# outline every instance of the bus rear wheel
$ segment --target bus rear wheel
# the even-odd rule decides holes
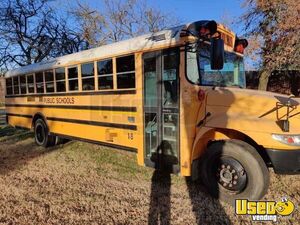
[[[35,121],[34,131],[35,137],[35,141],[38,146],[49,147],[54,146],[56,142],[56,137],[52,135],[49,135],[49,130],[44,120],[42,119],[37,119],[36,123]]]
[[[228,141],[219,141],[211,143],[204,154],[201,162],[200,171],[203,183],[212,196],[228,203],[234,205],[236,199],[260,200],[267,192],[269,181],[269,173],[265,163],[254,147],[240,140],[230,140]]]

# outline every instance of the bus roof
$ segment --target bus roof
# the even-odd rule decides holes
[[[195,23],[187,24],[171,28],[154,33],[151,33],[140,36],[126,40],[82,51],[51,59],[41,62],[21,67],[8,71],[5,75],[5,77],[10,77],[24,74],[29,74],[47,70],[55,68],[69,66],[79,64],[85,62],[93,61],[100,58],[103,59],[118,55],[122,55],[153,48],[157,47],[161,47],[170,46],[175,44],[179,42],[180,38],[180,34],[183,29],[187,29],[190,25]],[[219,24],[218,25],[218,29],[224,30],[225,27]],[[227,31],[234,35],[234,34],[226,28]],[[199,21],[194,23],[201,22]]]

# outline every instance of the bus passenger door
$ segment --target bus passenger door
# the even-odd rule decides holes
[[[179,80],[178,76],[179,72],[179,50],[175,48],[162,51],[147,53],[143,55],[144,101],[144,115],[145,159],[145,165],[170,172],[179,173],[179,97]]]

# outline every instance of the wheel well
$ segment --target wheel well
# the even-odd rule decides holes
[[[235,130],[225,129],[214,129],[209,131],[205,134],[202,135],[206,137],[203,142],[201,142],[201,138],[196,145],[195,149],[202,149],[205,151],[206,148],[211,144],[218,141],[224,141],[232,139],[243,141],[254,147],[258,153],[260,155],[267,166],[267,167],[271,167],[272,165],[271,161],[265,150],[263,146],[258,145],[254,140],[245,134],[241,132]],[[199,166],[201,163],[202,157],[204,152],[198,152],[199,155],[193,159],[192,164],[191,172],[193,181],[194,180],[196,180],[201,177],[199,177]]]
[[[48,128],[48,125],[46,119],[44,115],[40,113],[36,113],[33,118],[31,127],[34,128],[35,124],[38,119],[42,119],[45,123],[47,126]]]
[[[271,161],[265,150],[263,146],[257,144],[252,138],[241,132],[234,130],[229,130],[217,129],[216,131],[221,133],[227,136],[232,139],[237,139],[245,142],[254,147],[262,158],[266,164],[267,166],[271,166]],[[213,142],[214,141],[210,142],[209,141],[208,145]],[[216,141],[218,141],[217,139]]]
[[[254,147],[262,158],[266,164],[267,166],[271,166],[271,164],[272,164],[270,159],[268,155],[263,146],[259,145],[251,138],[245,135],[245,139],[244,141]]]

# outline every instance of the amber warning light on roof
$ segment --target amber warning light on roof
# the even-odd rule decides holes
[[[234,50],[235,51],[239,53],[243,54],[245,49],[248,45],[248,41],[246,39],[242,39],[236,38]]]
[[[217,23],[214,21],[208,21],[201,26],[200,27],[199,32],[200,36],[211,35],[215,34],[217,30]]]

